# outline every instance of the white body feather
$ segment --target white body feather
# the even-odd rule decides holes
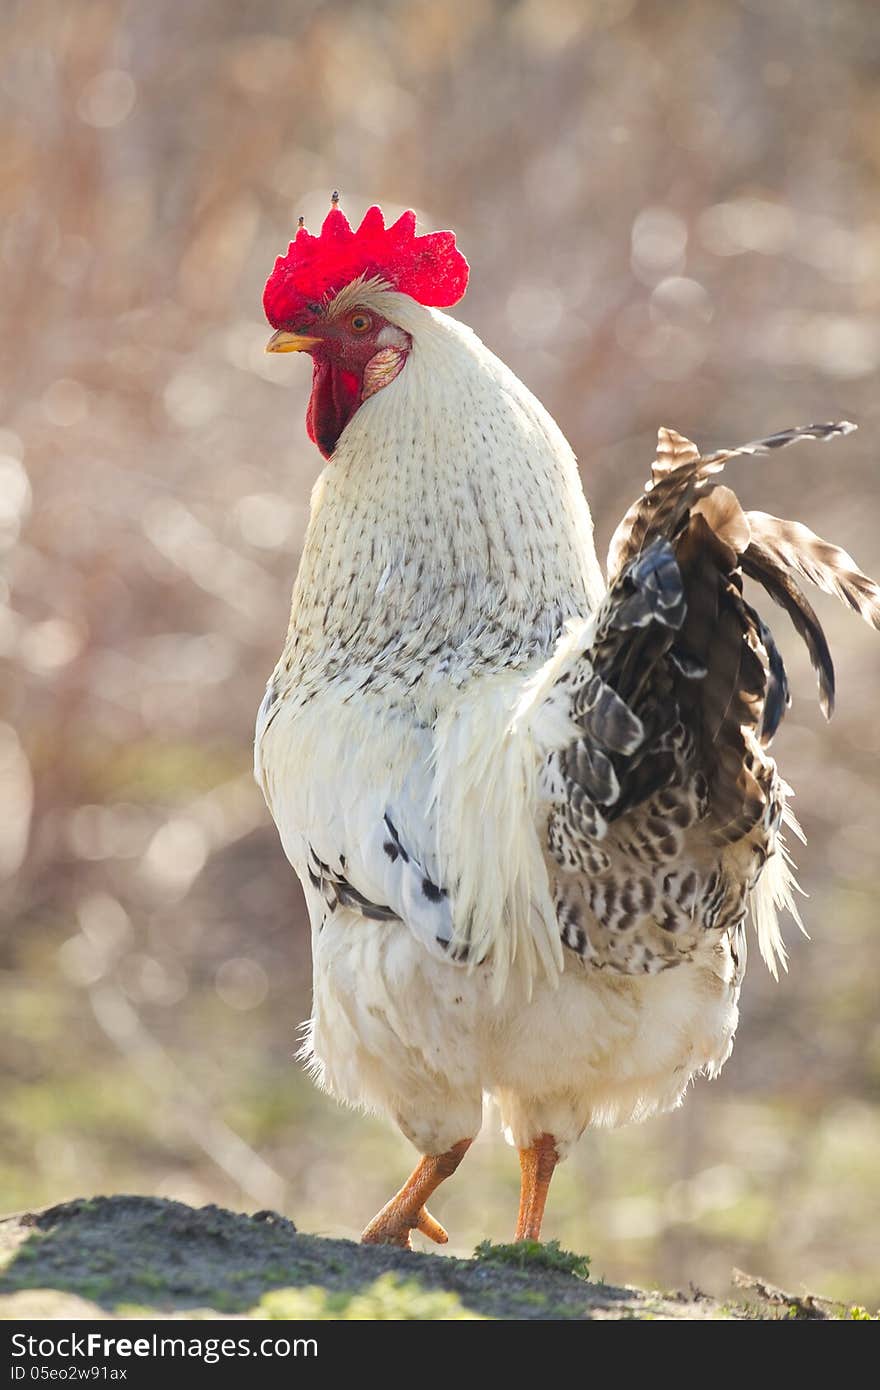
[[[584,622],[605,591],[593,548],[591,520],[571,450],[552,420],[521,383],[463,326],[398,294],[377,293],[374,306],[413,336],[413,351],[398,379],[360,406],[314,489],[311,521],[296,585],[288,644],[267,692],[257,731],[256,769],[286,851],[306,890],[313,931],[314,1005],[307,1052],[322,1084],[344,1101],[389,1113],[422,1152],[439,1152],[478,1131],[483,1093],[496,1096],[511,1140],[521,1146],[550,1131],[562,1155],[588,1124],[619,1124],[677,1104],[696,1071],[718,1072],[732,1046],[742,965],[729,940],[710,936],[678,968],[645,977],[598,970],[562,947],[549,887],[536,783],[542,757],[568,734],[565,714],[552,699],[553,682],[573,650],[583,648]],[[373,921],[339,903],[332,912],[316,880],[325,871],[343,875],[367,899],[402,919]],[[759,891],[764,938],[773,936],[772,893],[785,890],[778,879]],[[450,948],[467,938],[469,961],[454,960]],[[388,822],[404,854],[390,855]]]

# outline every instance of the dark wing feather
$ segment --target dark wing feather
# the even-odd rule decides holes
[[[798,524],[744,509],[717,476],[731,459],[780,449],[803,438],[826,439],[847,434],[855,427],[843,422],[797,428],[702,458],[693,444],[674,431],[662,429],[650,483],[616,530],[609,551],[607,595],[594,621],[592,641],[565,675],[570,714],[583,736],[550,756],[545,773],[549,848],[568,874],[585,876],[579,889],[590,913],[585,919],[570,878],[560,888],[560,921],[566,945],[613,968],[649,970],[677,963],[695,931],[739,928],[749,892],[775,844],[785,792],[766,750],[789,703],[788,682],[780,653],[763,618],[743,597],[743,575],[756,579],[787,612],[806,644],[818,676],[822,708],[830,714],[834,693],[834,672],[822,627],[794,577],[799,575],[839,598],[880,630],[880,587],[860,572],[851,557]],[[625,936],[637,924],[641,933],[639,952]]]
[[[331,913],[340,904],[353,910],[369,920],[388,921],[399,920],[398,914],[387,905],[372,902],[349,882],[341,868],[336,870],[319,858],[313,848],[309,845],[307,871],[313,887],[320,892]]]

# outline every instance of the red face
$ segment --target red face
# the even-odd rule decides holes
[[[313,380],[307,415],[308,434],[326,459],[332,455],[344,429],[362,403],[393,380],[402,369],[411,346],[410,336],[370,309],[355,306],[336,315],[316,305],[297,316],[296,324],[278,330],[268,342],[267,351],[308,351],[313,357]]]

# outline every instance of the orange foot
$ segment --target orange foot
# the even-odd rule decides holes
[[[542,1222],[551,1179],[559,1158],[552,1134],[544,1133],[539,1136],[531,1147],[519,1150],[522,1176],[520,1206],[515,1241],[540,1240]]]
[[[391,1201],[369,1224],[362,1234],[361,1242],[367,1244],[392,1245],[401,1248],[412,1248],[411,1232],[417,1229],[438,1244],[445,1244],[448,1240],[448,1233],[430,1214],[423,1205],[417,1212],[396,1205],[396,1198]]]
[[[401,1248],[411,1248],[411,1232],[417,1229],[436,1243],[443,1244],[448,1241],[447,1231],[427,1211],[425,1203],[442,1182],[456,1170],[472,1141],[467,1139],[459,1142],[444,1154],[424,1156],[407,1182],[368,1225],[361,1238],[362,1243],[392,1245]]]

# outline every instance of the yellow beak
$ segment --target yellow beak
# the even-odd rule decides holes
[[[292,333],[285,330],[278,330],[272,335],[266,346],[266,352],[288,352],[309,351],[321,342],[320,338]]]

